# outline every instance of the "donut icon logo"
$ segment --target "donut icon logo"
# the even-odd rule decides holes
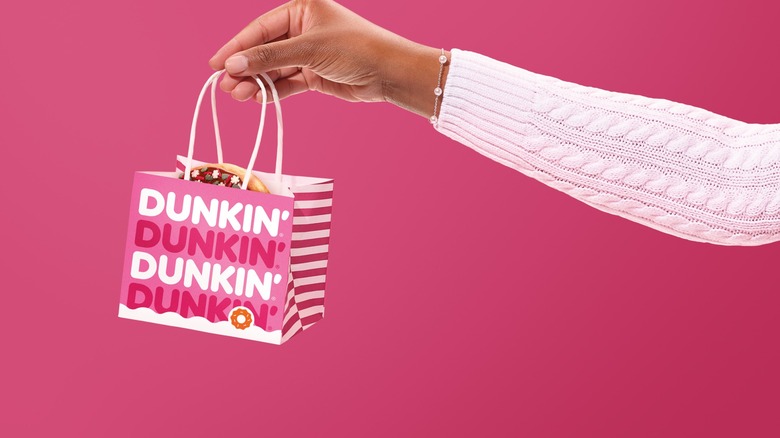
[[[230,313],[230,319],[231,323],[235,328],[240,330],[244,330],[252,325],[253,321],[252,315],[250,311],[246,308],[242,306],[239,306],[232,309]]]

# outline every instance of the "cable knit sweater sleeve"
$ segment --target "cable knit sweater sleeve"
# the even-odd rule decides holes
[[[453,49],[437,127],[440,132],[488,157],[599,209],[686,239],[725,245],[760,245],[780,240],[780,124],[749,124],[691,106],[666,100],[608,91],[576,84],[535,73],[471,52]]]

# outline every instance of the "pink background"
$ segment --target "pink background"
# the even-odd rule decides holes
[[[778,282],[779,245],[736,249],[684,241],[598,211],[489,160],[435,132],[424,119],[385,104],[351,104],[311,93],[285,101],[287,172],[336,178],[326,319],[281,347],[116,318],[132,173],[139,169],[169,170],[186,147],[189,122],[198,89],[210,72],[205,62],[218,47],[255,16],[277,4],[259,1],[205,2],[140,0],[136,1],[4,2],[0,9],[0,66],[2,85],[0,143],[6,162],[2,192],[2,373],[0,379],[0,435],[15,436],[441,436],[778,436],[780,432],[780,298]],[[447,0],[378,2],[344,1],[360,14],[411,39],[438,47],[470,49],[537,72],[588,85],[684,102],[748,122],[777,123],[780,94],[777,20],[780,4],[772,1],[680,1],[557,0],[456,4]],[[227,160],[241,164],[248,156],[259,108],[221,98]],[[74,176],[36,182],[37,169]],[[200,151],[212,147],[205,122]],[[273,158],[265,155],[260,168],[269,169]]]

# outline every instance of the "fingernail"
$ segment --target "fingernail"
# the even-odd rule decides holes
[[[242,72],[246,70],[248,66],[248,60],[245,56],[237,55],[238,56],[233,56],[227,59],[225,63],[225,67],[228,73],[233,74],[237,74]]]

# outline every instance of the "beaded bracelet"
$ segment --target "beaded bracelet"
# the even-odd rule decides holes
[[[438,76],[437,86],[434,90],[435,97],[434,104],[434,109],[433,114],[430,118],[430,124],[435,125],[438,119],[436,115],[438,107],[439,99],[443,92],[441,87],[441,83],[444,67],[448,61],[448,59],[446,56],[443,47],[441,50],[441,54],[438,59],[440,64],[440,68]]]

